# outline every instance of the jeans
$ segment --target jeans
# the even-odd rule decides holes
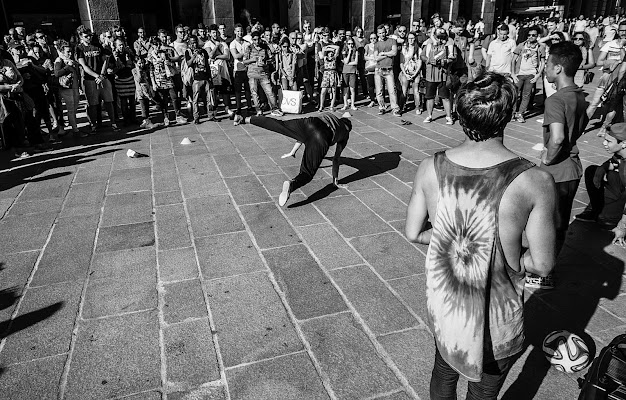
[[[519,93],[521,93],[521,100],[518,111],[519,114],[524,114],[528,107],[533,90],[535,89],[536,83],[532,83],[530,80],[534,78],[534,75],[517,75],[518,81],[516,85]]]
[[[143,97],[138,99],[138,101],[140,105],[141,111],[141,115],[144,120],[149,118],[150,114],[149,110],[150,100],[147,98]]]
[[[233,88],[235,93],[236,106],[237,110],[237,114],[241,114],[242,104],[242,90],[245,95],[247,107],[249,112],[252,107],[251,94],[249,83],[249,79],[246,71],[235,71],[233,80],[234,84]]]
[[[516,355],[499,360],[493,361],[483,365],[483,372],[480,382],[469,382],[466,400],[496,400],[499,392],[503,384],[510,369],[516,360]],[[457,400],[456,390],[459,375],[442,357],[437,349],[436,349],[434,366],[430,384],[430,396],[431,400]]]
[[[252,74],[248,73],[250,90],[252,95],[253,101],[257,111],[261,111],[261,109],[258,92],[258,85],[260,85],[263,91],[267,97],[270,107],[273,110],[279,108],[277,107],[276,98],[272,90],[272,86],[270,81],[267,75],[260,75]]]
[[[192,99],[193,109],[193,116],[194,120],[199,119],[200,115],[198,103],[200,98],[203,93],[204,95],[203,99],[207,109],[207,114],[214,113],[211,115],[215,116],[215,106],[214,108],[215,100],[215,94],[211,84],[208,80],[194,80],[192,86],[193,95]]]
[[[376,69],[374,77],[377,98],[380,110],[385,108],[385,104],[383,92],[383,79],[385,80],[389,97],[390,103],[392,110],[399,110],[396,92],[395,81],[393,71],[390,67],[390,69]]]
[[[177,98],[176,92],[174,88],[170,88],[168,89],[157,89],[156,91],[159,96],[158,100],[161,108],[162,113],[165,118],[168,114],[167,108],[170,101],[172,103],[176,116],[180,116],[180,112],[178,107]]]
[[[622,217],[626,200],[626,191],[617,171],[609,171],[605,173],[605,179],[601,180],[599,189],[593,183],[595,174],[601,166],[595,165],[591,165],[585,169],[584,175],[586,187],[590,202],[584,211],[592,213],[595,217],[607,222],[616,224]]]
[[[74,132],[78,131],[78,128],[76,118],[80,97],[78,88],[72,88],[68,89],[64,88],[60,90],[60,95],[65,103],[67,109],[68,117],[69,122]]]
[[[373,73],[369,73],[367,74],[366,75],[366,79],[368,94],[371,102],[377,102],[376,93],[375,80],[374,76],[376,75]]]

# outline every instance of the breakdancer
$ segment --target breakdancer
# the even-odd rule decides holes
[[[318,116],[281,121],[276,119],[260,116],[255,116],[244,118],[238,114],[235,118],[234,125],[249,123],[284,135],[304,144],[305,148],[299,173],[293,180],[283,182],[283,189],[279,197],[279,206],[284,206],[288,200],[291,193],[311,181],[327,153],[329,147],[336,144],[336,150],[333,158],[332,169],[333,184],[339,188],[338,177],[340,156],[347,144],[352,126],[349,113],[344,113],[340,119],[332,113],[323,113]]]

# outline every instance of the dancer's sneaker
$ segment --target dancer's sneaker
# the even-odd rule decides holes
[[[290,181],[285,181],[283,184],[283,189],[280,195],[279,196],[279,206],[284,206],[288,200],[290,196]]]

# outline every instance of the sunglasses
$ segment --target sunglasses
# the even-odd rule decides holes
[[[537,34],[528,34],[529,37],[536,37],[539,35]]]
[[[581,40],[581,41],[585,39],[582,37],[575,37],[574,40]]]
[[[406,29],[402,29],[397,31],[400,33],[404,33],[408,31]]]

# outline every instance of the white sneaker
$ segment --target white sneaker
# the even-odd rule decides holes
[[[164,123],[163,121],[164,126],[166,126],[166,127],[170,125],[170,122],[168,118],[166,116],[164,119]]]
[[[283,184],[283,189],[280,195],[279,196],[279,206],[284,206],[288,200],[290,196],[290,191],[289,193],[290,185],[290,181],[285,181]]]
[[[446,117],[446,125],[452,125],[454,124],[454,120],[452,118],[448,117]]]
[[[432,116],[427,116],[424,120],[423,122],[426,123],[431,123],[433,119]]]
[[[180,124],[184,124],[188,122],[186,118],[182,116],[178,116],[177,118],[176,116],[176,123]]]
[[[340,109],[343,111],[347,110],[348,107],[349,106],[345,105]]]
[[[358,108],[356,106],[352,105],[351,108],[351,110],[356,111]]]
[[[280,109],[276,109],[271,112],[272,117],[273,116],[283,116],[284,114]]]
[[[227,108],[226,111],[227,115],[230,117],[232,117],[234,113],[233,111]]]

